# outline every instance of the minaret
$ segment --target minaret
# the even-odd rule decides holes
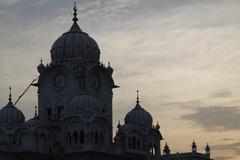
[[[208,158],[210,158],[210,150],[211,150],[208,144],[208,142],[205,148],[205,153]]]
[[[167,141],[164,147],[163,154],[163,155],[168,156],[170,155],[170,149],[167,143]]]
[[[197,152],[197,146],[194,140],[193,139],[192,148],[192,152],[195,153]]]

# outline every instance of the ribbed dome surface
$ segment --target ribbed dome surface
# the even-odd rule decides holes
[[[38,126],[42,123],[40,119],[38,118],[40,117],[33,117],[35,118],[30,119],[24,123],[23,124],[22,126],[28,128],[29,128],[33,127]]]
[[[125,117],[124,122],[125,120],[125,124],[142,125],[144,125],[146,127],[151,127],[152,125],[152,117],[150,113],[145,110],[137,103],[135,107],[129,112],[127,114]]]
[[[2,127],[11,128],[20,126],[23,122],[24,124],[25,119],[24,115],[20,110],[13,106],[12,102],[10,101],[7,105],[0,110],[0,126]]]
[[[101,108],[99,102],[97,98],[91,95],[85,94],[87,95],[77,95],[72,99],[68,108],[68,111],[71,113],[87,112],[100,112]]]
[[[52,46],[51,51],[51,56],[52,62],[56,63],[60,63],[64,61],[79,61],[88,62],[96,64],[98,64],[100,55],[100,51],[98,46],[95,40],[92,38],[86,33],[82,32],[82,31],[76,22],[74,22],[74,23],[69,31],[65,33],[56,40]]]

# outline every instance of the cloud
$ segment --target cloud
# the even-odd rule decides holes
[[[232,95],[231,91],[230,91],[226,89],[220,89],[222,90],[218,90],[211,95],[211,97],[216,98],[222,98],[231,97]]]
[[[13,5],[17,3],[17,2],[21,0],[0,0],[0,6],[7,5]]]
[[[225,160],[230,159],[236,156],[236,157],[240,156],[240,141],[238,142],[228,144],[224,144],[218,145],[213,146],[214,150],[218,150],[222,152],[232,151],[236,154],[232,157],[215,157],[215,159],[221,159]]]
[[[214,159],[219,160],[228,160],[232,158],[231,156],[220,156],[218,157],[214,157]]]
[[[222,107],[218,106],[220,107],[206,107],[196,108],[194,113],[192,113],[181,116],[182,119],[191,121],[198,125],[199,125],[208,131],[221,131],[236,130],[240,130],[240,122],[239,124],[240,118],[240,108],[238,107]]]

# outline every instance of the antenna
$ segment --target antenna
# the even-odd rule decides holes
[[[32,81],[28,86],[18,98],[14,104],[14,107],[16,105],[21,98],[27,91],[30,87],[39,77],[37,77],[37,78],[32,80]]]

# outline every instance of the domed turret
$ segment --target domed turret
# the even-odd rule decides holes
[[[65,33],[56,40],[52,46],[51,51],[51,58],[53,63],[59,63],[72,61],[76,62],[81,62],[93,64],[98,64],[99,62],[100,55],[100,51],[98,46],[95,40],[92,38],[86,33],[81,30],[77,23],[78,20],[77,15],[77,9],[75,5],[74,8],[74,16],[73,20],[74,22],[72,26],[69,31]]]
[[[167,143],[167,141],[164,147],[163,154],[168,156],[169,154],[170,156],[170,149]]]
[[[142,108],[139,103],[139,98],[137,94],[137,102],[135,107],[129,112],[127,114],[125,117],[124,122],[125,120],[125,124],[142,125],[146,127],[151,127],[152,125],[152,118],[151,114]]]
[[[22,126],[28,128],[34,127],[38,126],[42,124],[42,122],[37,114],[37,106],[35,106],[35,112],[34,117],[30,119],[25,122],[24,122]]]
[[[78,114],[76,113],[85,112],[92,112],[99,113],[101,110],[100,104],[97,98],[91,95],[86,94],[84,95],[78,95],[74,96],[70,103],[69,107],[68,108],[68,112],[71,113]]]
[[[195,153],[197,152],[197,146],[194,140],[193,139],[192,146],[192,152]]]
[[[21,126],[22,122],[23,124],[25,120],[24,114],[18,109],[14,106],[11,100],[12,100],[11,95],[11,87],[8,89],[10,89],[9,100],[8,104],[0,110],[0,127],[8,128],[10,129],[12,128]]]
[[[107,69],[110,74],[114,73],[113,72],[113,68],[110,66],[110,62],[108,62],[108,66]]]
[[[44,64],[43,66],[42,60],[42,58],[40,62],[40,63],[37,68],[39,73],[43,73],[41,72],[45,71],[46,68]]]

